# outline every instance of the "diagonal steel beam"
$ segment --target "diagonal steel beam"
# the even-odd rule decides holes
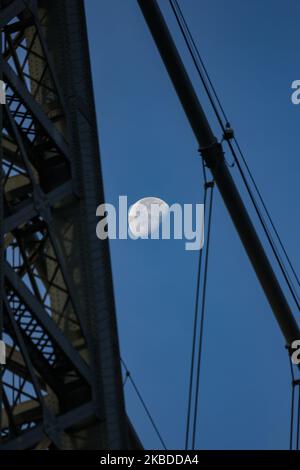
[[[45,437],[45,433],[43,425],[44,424],[40,424],[31,430],[25,432],[20,436],[15,438],[0,446],[0,451],[5,450],[23,450],[30,449]],[[62,415],[57,417],[54,422],[56,422],[57,427],[63,430],[71,427],[89,419],[93,419],[95,411],[93,402],[89,402]]]
[[[3,69],[3,75],[7,82],[13,89],[18,96],[24,104],[31,112],[37,121],[51,139],[56,146],[67,159],[69,159],[69,150],[67,144],[62,136],[51,121],[45,114],[40,106],[30,93],[9,64],[4,61],[2,65]]]
[[[226,163],[222,146],[215,137],[190,79],[156,0],[137,0],[137,1],[170,77],[195,136],[199,144],[202,157],[213,176],[231,218],[262,288],[268,301],[288,347],[292,351],[291,344],[300,338],[300,329],[263,246],[233,179]]]
[[[28,379],[32,382],[35,392],[41,404],[43,404],[43,395],[42,395],[38,380],[29,355],[24,341],[23,334],[24,334],[19,327],[15,319],[12,311],[8,302],[7,298],[4,298],[4,303],[6,311],[14,333],[16,339],[28,371],[29,375]]]
[[[4,232],[5,233],[12,231],[18,227],[29,221],[39,214],[39,210],[37,209],[35,204],[32,200],[28,200],[17,208],[14,213],[6,217],[3,222]],[[45,206],[51,207],[61,201],[65,198],[73,195],[73,189],[72,182],[67,182],[50,192],[44,195]]]
[[[74,369],[89,383],[90,379],[90,373],[89,368],[78,353],[72,346],[58,327],[47,313],[44,308],[31,292],[26,285],[12,268],[7,261],[4,264],[4,272],[6,278],[39,323],[45,330],[53,342],[55,344],[56,344],[71,363]]]
[[[22,354],[17,350],[6,344],[6,351],[7,361],[6,368],[13,373],[22,378],[27,380],[28,376],[28,370]],[[37,375],[37,380],[40,388],[45,391],[46,389],[46,383],[40,375]]]
[[[23,1],[24,0],[14,0],[14,1],[10,3],[7,7],[1,9],[0,16],[0,28],[2,28],[5,26],[18,15],[24,11],[26,7],[26,6]]]
[[[54,83],[56,90],[57,93],[59,97],[60,103],[63,108],[64,113],[66,114],[66,102],[63,94],[62,89],[57,77],[52,59],[51,54],[50,56],[49,51],[46,42],[42,33],[40,23],[38,18],[36,14],[34,14],[35,21],[35,25],[38,32],[40,42],[43,50],[44,56],[47,62],[48,67],[50,71],[52,79]]]

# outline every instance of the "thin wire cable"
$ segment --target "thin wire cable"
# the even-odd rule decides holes
[[[194,315],[193,334],[192,345],[191,362],[190,369],[189,388],[188,395],[187,416],[186,423],[185,446],[185,450],[188,450],[189,440],[190,425],[191,413],[192,402],[193,388],[194,379],[195,359],[196,349],[197,333],[198,315],[199,305],[200,289],[200,285],[202,266],[203,250],[200,250],[199,255],[196,286],[195,303]],[[206,172],[203,160],[202,161],[203,174],[204,184],[204,208],[206,207],[207,191],[207,181]]]
[[[300,280],[293,265],[273,220],[260,191],[239,144],[234,136],[233,141],[260,203],[285,259],[284,262],[265,219],[259,206],[238,158],[237,154],[230,140],[226,139],[245,186],[273,253],[289,290],[299,311],[300,309],[299,296],[285,263],[286,262],[299,288],[300,286]],[[170,4],[195,66],[224,135],[225,128],[230,126],[227,116],[211,80],[181,9],[177,0],[169,0]],[[295,399],[295,387],[293,367],[291,363],[291,370],[293,379],[290,434],[290,449],[293,445],[294,411]],[[300,385],[298,385],[298,406],[296,445],[299,450],[300,428]],[[197,410],[194,414],[193,445],[194,449],[195,437],[195,420],[197,423]],[[222,122],[221,113],[226,123]],[[198,400],[198,393],[196,390],[196,400]],[[221,114],[216,107],[219,106]],[[199,374],[197,374],[197,380],[199,380]],[[200,355],[201,357],[201,348],[199,348]]]
[[[250,169],[243,152],[236,138],[233,139],[244,164],[248,174],[255,189],[269,221],[275,234],[278,241],[293,274],[299,287],[300,287],[300,280],[293,266],[290,258],[282,242],[278,231],[277,230],[270,213],[264,201],[261,193],[256,183],[253,175]]]
[[[213,93],[226,122],[226,126],[230,125],[223,107],[210,78],[207,70],[185,19],[182,11],[177,0],[169,0],[171,7],[183,36],[186,44],[198,73],[215,113],[220,126],[224,133],[225,127],[223,123],[214,100],[209,89],[210,86]],[[297,306],[300,311],[300,300],[286,268],[261,212],[241,166],[235,151],[230,141],[227,141],[232,154],[237,165],[242,178],[255,209],[272,250],[290,292]],[[249,175],[251,181],[257,193],[263,207],[266,212],[269,221],[290,268],[295,278],[298,285],[300,286],[299,279],[289,257],[269,212],[266,207],[261,194],[239,145],[236,138],[234,139],[243,162]],[[201,68],[204,70],[205,76],[204,78]],[[206,80],[208,81],[209,86],[207,85]]]
[[[129,372],[126,371],[125,374],[125,378],[123,380],[123,389],[125,387],[129,377]]]
[[[184,28],[190,40],[196,56],[197,57],[202,68],[205,74],[206,78],[221,112],[226,123],[229,123],[225,110],[214,86],[208,72],[203,60],[201,56],[190,29],[184,16],[181,8],[177,0],[169,0],[171,4],[172,9],[176,16],[180,17]],[[175,11],[177,10],[177,16]]]
[[[164,449],[164,450],[168,450],[167,449],[166,445],[151,414],[134,380],[133,379],[129,370],[123,359],[121,357],[121,362],[124,368],[125,368],[126,374],[134,389],[149,419],[156,434]]]
[[[299,311],[300,309],[300,300],[297,292],[294,287],[294,285],[285,266],[281,256],[277,248],[273,238],[257,203],[250,187],[238,160],[236,157],[235,153],[233,153],[234,158],[239,170],[248,193],[252,202],[257,215],[261,224],[270,246],[274,256],[279,266],[281,272],[284,278],[290,292]],[[231,146],[231,143],[228,144]]]
[[[199,58],[201,66],[203,67],[203,62],[201,58],[200,54],[193,39],[190,31],[182,12],[181,8],[176,0],[169,0],[170,5],[175,16],[177,21],[177,23],[185,40],[186,45],[190,53],[191,57],[200,77],[202,83],[208,96],[210,102],[213,108],[220,126],[224,132],[225,128],[224,126],[216,105],[212,97],[208,86],[197,61],[195,54]],[[196,53],[192,52],[194,47],[195,52]]]
[[[206,78],[215,97],[217,103],[226,122],[226,126],[230,126],[229,121],[218,95],[209,75],[193,37],[177,0],[169,0],[173,11],[179,24],[182,33],[186,39],[186,44],[192,56],[193,60],[212,105],[222,130],[224,131],[224,125],[216,108],[216,106],[212,98],[203,76],[196,60],[197,57],[206,77]],[[260,191],[251,172],[240,146],[236,138],[233,138],[243,162],[261,203],[266,213],[268,219],[274,231],[276,237],[299,287],[300,287],[300,281],[280,237],[270,214],[267,208]],[[237,164],[238,160],[232,147],[230,148],[235,158]],[[243,175],[242,169],[238,165],[240,173]],[[188,38],[193,46],[191,47],[189,43]],[[183,26],[179,23],[181,18]],[[196,59],[193,53],[192,47],[193,47]],[[298,309],[300,304],[296,302]],[[246,187],[249,193],[250,188]],[[187,37],[185,35],[184,30],[186,31]],[[300,298],[297,296],[298,302]]]
[[[234,160],[237,165],[243,181],[245,185],[250,198],[268,241],[277,262],[291,294],[299,311],[300,309],[300,301],[299,296],[296,290],[279,252],[265,220],[259,207],[255,199],[253,192],[250,187],[236,154],[232,145],[231,142],[228,142],[229,148],[231,149]],[[279,238],[281,246],[283,246],[283,244]],[[298,278],[296,274],[296,279],[298,283]],[[284,248],[284,254],[286,251]],[[295,272],[294,268],[292,272]],[[273,221],[272,224],[274,226]]]
[[[291,397],[291,404],[290,423],[290,445],[289,449],[293,451],[293,440],[294,422],[294,418],[295,398],[295,375],[294,373],[293,366],[289,350],[288,351],[288,358],[290,367],[291,375],[292,382],[291,383],[292,390]]]
[[[298,389],[298,403],[297,420],[297,430],[296,447],[297,445],[296,450],[299,450],[300,438],[300,384],[297,385]]]
[[[294,449],[293,448],[293,438],[294,420],[294,412],[295,394],[295,387],[293,383],[292,385],[292,389],[291,408],[291,412],[290,431],[290,450]]]
[[[197,362],[196,383],[195,399],[194,408],[193,430],[192,439],[192,450],[195,449],[198,415],[199,396],[200,376],[202,360],[203,339],[205,316],[206,295],[207,287],[208,265],[211,233],[212,217],[213,202],[214,186],[212,186],[210,192],[209,211],[208,222],[207,237],[207,241],[205,261],[204,271],[203,286],[202,298],[201,311],[200,332],[199,337],[198,358]]]

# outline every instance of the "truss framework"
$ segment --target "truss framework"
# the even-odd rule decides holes
[[[1,279],[3,339],[7,346],[7,360],[2,372],[1,449],[34,449],[135,448],[141,446],[125,414],[108,245],[95,238],[95,210],[103,197],[96,124],[83,5],[81,0],[2,0],[0,14],[2,47],[1,73],[6,86],[6,105],[2,105],[2,207],[3,211]]]

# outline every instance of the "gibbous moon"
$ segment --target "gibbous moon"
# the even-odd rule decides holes
[[[130,231],[133,236],[137,238],[146,238],[157,231],[163,219],[167,214],[169,210],[168,204],[161,199],[156,197],[146,197],[141,199],[131,206],[129,210],[128,217],[128,223]]]

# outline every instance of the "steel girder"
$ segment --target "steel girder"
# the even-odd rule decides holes
[[[79,0],[1,0],[0,20],[2,42],[1,73],[6,86],[6,104],[1,106],[2,120],[1,167],[2,171],[1,270],[1,322],[4,340],[7,346],[7,360],[2,372],[1,449],[120,449],[141,447],[125,412],[108,243],[96,239],[96,207],[103,202],[103,191],[83,1]]]

